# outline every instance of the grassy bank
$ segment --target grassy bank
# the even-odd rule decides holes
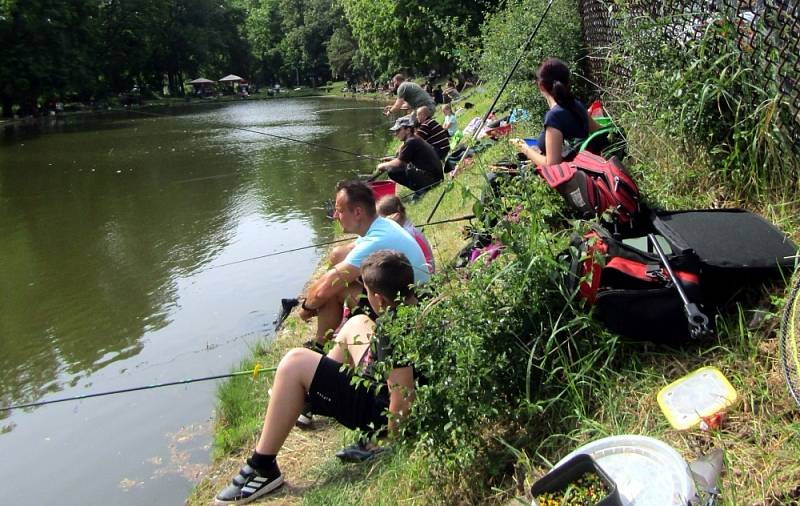
[[[651,435],[669,443],[688,461],[718,446],[726,451],[721,504],[789,504],[797,497],[800,480],[800,417],[782,379],[777,354],[777,316],[785,301],[782,286],[765,289],[745,304],[731,308],[717,319],[717,333],[710,342],[678,349],[621,341],[586,318],[583,307],[566,307],[556,299],[540,299],[541,306],[528,308],[557,342],[580,353],[571,357],[559,357],[540,377],[543,386],[527,399],[509,398],[515,416],[505,419],[489,412],[456,411],[482,405],[480,396],[444,397],[423,393],[418,415],[433,426],[427,443],[417,426],[417,438],[368,464],[343,466],[332,456],[335,450],[356,436],[323,420],[313,432],[293,431],[280,458],[289,486],[263,503],[288,504],[503,504],[524,496],[533,481],[547,471],[550,465],[581,444],[612,434]],[[618,109],[627,132],[630,157],[626,160],[650,206],[674,209],[737,206],[756,211],[800,241],[800,206],[792,196],[797,188],[781,188],[769,194],[756,192],[733,199],[706,156],[687,156],[681,145],[641,114]],[[233,380],[220,388],[214,468],[193,493],[188,504],[207,504],[230,477],[252,447],[262,422],[269,376],[252,381]],[[703,365],[715,365],[728,377],[740,396],[720,431],[692,430],[681,432],[671,429],[656,403],[656,393],[665,385]],[[551,247],[564,243],[569,231],[558,203],[540,181],[534,181],[523,191],[526,217],[524,241],[547,244],[530,246],[533,277],[542,274],[540,291],[547,292],[547,269],[553,270]],[[453,184],[440,186],[408,208],[414,223],[424,223],[441,192],[448,190],[433,220],[469,215],[490,162],[512,155],[508,143],[500,142],[480,156]],[[461,355],[475,342],[456,338],[445,327],[468,328],[464,322],[431,322],[441,330],[434,336],[453,359],[436,365],[459,376],[492,377],[494,365]],[[491,284],[513,270],[516,254],[512,250],[494,265],[474,269],[470,279],[446,275],[440,285],[445,300],[466,301],[464,291],[473,291],[484,268]],[[254,350],[254,358],[241,366],[272,364],[289,348],[303,341],[311,329],[292,317],[274,342]],[[425,230],[433,246],[440,269],[448,265],[463,244],[461,223],[439,225]],[[461,313],[463,320],[473,319],[491,336],[498,313],[480,313]],[[469,100],[477,105],[470,115],[480,114],[488,105],[489,95],[472,95]],[[534,121],[518,128],[514,135],[527,136],[541,127]],[[476,417],[473,432],[458,434],[459,425],[471,416]],[[451,412],[452,427],[432,414],[435,410]],[[498,348],[527,353],[533,352],[510,341]],[[522,385],[533,381],[522,372],[515,381]],[[500,354],[487,356],[483,360],[503,360]],[[436,438],[451,431],[449,442]],[[550,324],[566,317],[562,327]],[[513,292],[515,279],[504,286]]]

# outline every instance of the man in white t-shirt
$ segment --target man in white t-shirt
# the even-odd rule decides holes
[[[363,292],[363,286],[359,281],[361,264],[365,258],[375,251],[387,249],[402,252],[408,259],[413,269],[415,283],[426,282],[430,277],[423,252],[413,237],[399,225],[391,220],[377,216],[374,196],[369,186],[359,181],[340,183],[337,187],[334,216],[340,223],[345,233],[354,233],[360,236],[353,244],[345,258],[311,284],[302,300],[299,316],[305,321],[317,316],[316,342],[321,345],[331,338],[333,330],[337,328],[342,319],[342,309],[344,302],[353,307]]]

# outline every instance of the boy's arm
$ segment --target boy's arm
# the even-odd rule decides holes
[[[389,420],[389,430],[393,432],[396,428],[398,423],[409,413],[410,407],[415,397],[413,371],[411,367],[401,367],[392,369],[387,380],[390,396],[389,409],[390,413]]]

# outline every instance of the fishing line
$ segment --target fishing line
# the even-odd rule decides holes
[[[308,249],[321,247],[330,245],[355,239],[355,237],[348,237],[304,246],[281,251],[274,252],[254,257],[247,258],[222,264],[211,266],[195,272],[197,273],[219,268],[225,267],[255,260],[276,256]]]
[[[212,266],[194,272],[196,273],[226,267],[251,261],[276,256],[308,249],[317,248],[331,245],[356,239],[355,235],[350,237],[341,238],[333,240],[294,248],[270,253]],[[447,219],[428,223],[419,226],[419,228],[430,226],[474,219],[476,215],[467,215],[459,217]]]
[[[496,105],[514,73],[520,64],[522,59],[527,51],[529,46],[537,34],[542,23],[546,17],[553,3],[553,0],[549,0],[545,9],[538,22],[525,43],[522,47],[519,55],[516,61],[506,77],[502,85],[498,91],[492,103],[483,117],[481,122],[475,131],[476,138],[482,131],[485,125],[489,115],[493,112]],[[447,192],[446,188],[440,195],[436,203],[432,209],[425,223],[430,222]],[[469,150],[465,150],[457,165],[463,162]]]
[[[210,123],[220,129],[229,129],[242,131],[266,136],[307,145],[314,147],[347,154],[355,156],[361,159],[380,160],[380,157],[372,156],[326,145],[275,134],[273,134],[249,128],[222,124],[223,123]],[[133,109],[113,109],[121,113],[123,111],[148,116],[164,118],[173,118],[177,116],[149,112]]]
[[[206,180],[217,179],[236,176],[242,174],[241,172],[236,172],[232,173],[228,173],[224,174],[200,177],[175,181],[171,184],[182,184]],[[364,158],[359,157],[357,158],[352,158],[337,160],[333,160],[316,164],[308,165],[304,165],[304,169],[311,169],[319,167],[324,167],[341,163],[350,163],[358,161],[364,161]],[[284,163],[293,163],[288,161]]]
[[[259,372],[273,372],[277,370],[277,367],[263,368],[257,365],[254,369],[225,374],[186,379],[182,380],[141,386],[95,393],[54,399],[50,400],[0,407],[0,412],[41,406],[58,403],[112,395],[137,391],[161,388],[164,387],[182,385],[199,382],[247,375],[251,375],[255,378]]]
[[[314,111],[315,113],[330,112],[335,112],[353,110],[370,110],[383,109],[383,106],[377,106],[375,107],[363,107],[345,108],[329,109],[325,109]]]
[[[251,375],[255,378],[259,372],[274,372],[278,367],[262,368],[256,365],[255,369],[225,374],[201,377],[148,385],[74,396],[0,407],[0,412],[36,407],[63,402],[80,400],[98,397],[166,387],[171,386],[183,385],[200,382],[247,375]],[[354,237],[348,237],[335,240],[268,254],[210,267],[197,272],[214,269],[272,256],[348,241]],[[476,215],[467,215],[453,218],[423,224],[419,228],[447,223],[469,220],[473,219]]]

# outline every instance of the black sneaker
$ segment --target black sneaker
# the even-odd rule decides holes
[[[335,454],[337,458],[338,458],[344,462],[359,463],[367,461],[373,458],[387,449],[386,447],[381,447],[375,446],[370,448],[369,443],[363,440],[359,440],[358,442],[344,448]]]
[[[301,413],[298,417],[295,424],[298,428],[305,429],[313,429],[313,418],[311,401],[309,399],[307,395],[306,396]]]
[[[252,468],[249,464],[245,464],[240,470],[238,474],[233,478],[232,483],[218,494],[215,501],[215,505],[235,505],[246,504],[275,490],[283,484],[283,477],[276,463],[273,463],[270,469],[263,474]]]

